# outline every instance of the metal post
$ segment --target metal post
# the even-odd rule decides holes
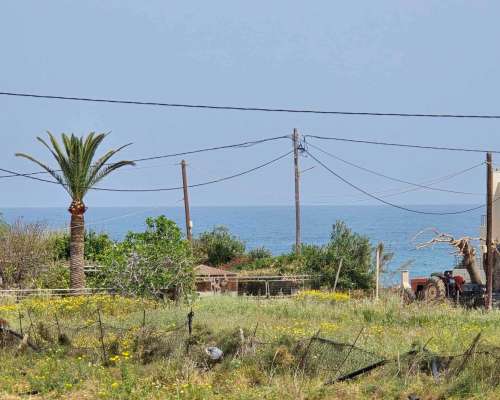
[[[183,185],[184,203],[185,210],[186,230],[186,234],[188,242],[192,242],[192,224],[190,216],[189,198],[188,191],[188,185],[186,169],[186,161],[182,159],[181,165]]]
[[[300,203],[300,182],[299,159],[299,151],[300,135],[297,129],[294,129],[292,138],[293,140],[294,162],[295,193],[295,216],[296,234],[295,251],[296,255],[301,255],[301,226]]]
[[[486,156],[487,174],[487,203],[486,226],[486,247],[487,251],[486,260],[486,297],[485,306],[489,311],[492,307],[493,272],[493,253],[492,230],[492,214],[493,192],[493,178],[492,155],[489,151]]]

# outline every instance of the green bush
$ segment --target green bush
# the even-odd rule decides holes
[[[36,288],[50,289],[69,288],[70,286],[69,267],[64,263],[60,261],[55,261],[36,277],[34,284]]]
[[[209,264],[216,266],[227,263],[244,254],[245,250],[245,244],[237,237],[229,232],[228,228],[222,226],[218,226],[211,231],[202,233],[197,240],[197,246],[198,250]]]
[[[160,216],[156,218],[146,218],[146,232],[129,232],[123,241],[116,244],[107,250],[101,258],[101,268],[97,277],[97,283],[101,286],[113,288],[120,292],[143,296],[162,296],[167,293],[177,299],[182,295],[187,295],[192,292],[194,281],[194,274],[193,269],[194,261],[189,243],[182,238],[181,231],[175,223],[164,216]]]
[[[252,261],[261,259],[272,258],[272,254],[270,250],[262,246],[263,247],[258,247],[253,249],[248,252],[248,256]]]
[[[372,247],[367,237],[358,234],[351,231],[343,221],[337,221],[334,226],[331,235],[330,240],[325,246],[309,245],[303,245],[301,258],[303,263],[304,272],[317,275],[319,284],[329,287],[333,286],[338,266],[342,259],[342,268],[339,276],[338,287],[342,289],[367,289],[373,287],[373,272],[371,259],[372,253]]]
[[[106,233],[97,233],[91,230],[85,232],[84,250],[85,260],[93,262],[98,262],[100,258],[107,250],[111,248],[114,242]],[[55,256],[57,260],[68,260],[70,256],[70,235],[66,232],[60,232],[53,235],[51,244],[53,248]]]
[[[246,270],[250,271],[268,269],[272,269],[276,268],[278,264],[276,258],[272,257],[265,258],[259,258],[252,260],[250,259],[246,262],[244,262],[235,266],[236,270]]]

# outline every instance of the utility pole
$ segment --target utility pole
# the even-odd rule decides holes
[[[493,192],[493,176],[492,155],[489,151],[486,156],[487,176],[487,203],[486,226],[486,246],[487,250],[486,257],[486,297],[485,306],[489,311],[492,307],[493,272],[493,253],[492,230],[492,214]]]
[[[297,129],[294,128],[292,138],[293,142],[294,162],[295,189],[295,220],[296,232],[295,251],[296,255],[301,255],[301,226],[300,203],[300,182],[299,159],[299,153],[300,135]]]
[[[186,161],[183,159],[181,162],[182,177],[183,183],[183,192],[185,212],[186,228],[186,234],[188,242],[192,242],[192,222],[190,216],[189,198],[188,191],[188,186],[186,168]]]

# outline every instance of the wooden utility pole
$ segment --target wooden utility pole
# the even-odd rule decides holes
[[[494,253],[493,255],[492,228],[492,221],[493,223],[492,214],[493,192],[493,176],[492,155],[489,151],[486,156],[487,176],[487,193],[486,230],[486,278],[486,298],[485,303],[486,309],[491,309],[492,307],[493,272],[493,261]]]
[[[299,159],[299,152],[300,136],[298,130],[294,128],[292,138],[293,142],[294,162],[295,189],[295,220],[296,232],[295,251],[296,255],[301,255],[301,225],[300,202],[300,182]]]
[[[182,159],[181,164],[183,187],[183,192],[185,212],[186,228],[186,233],[188,241],[192,243],[192,222],[190,216],[189,198],[188,191],[188,186],[186,168],[186,161]]]

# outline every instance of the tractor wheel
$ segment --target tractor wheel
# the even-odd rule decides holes
[[[432,276],[428,281],[423,289],[421,294],[423,300],[428,301],[437,301],[445,299],[446,295],[446,288],[444,282],[438,277]]]

